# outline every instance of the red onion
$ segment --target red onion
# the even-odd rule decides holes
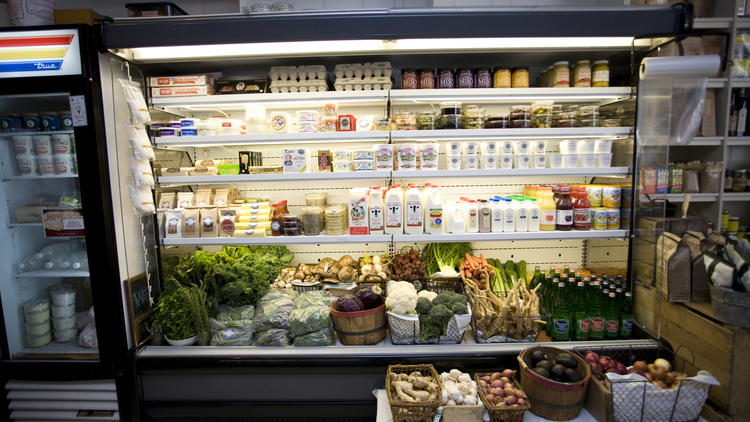
[[[504,387],[504,383],[503,383],[499,380],[494,380],[493,382],[492,380],[491,387],[494,388],[502,388]]]
[[[516,404],[517,404],[521,406],[525,405],[526,403],[525,399],[523,398],[518,398],[516,402]]]
[[[592,351],[588,351],[585,355],[585,360],[587,360],[589,362],[595,362],[599,361],[599,357],[596,353]]]
[[[510,369],[506,369],[502,372],[502,376],[511,379],[509,378],[513,378],[515,371],[514,371]]]

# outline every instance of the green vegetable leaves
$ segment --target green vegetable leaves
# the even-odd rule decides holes
[[[443,275],[458,275],[458,266],[466,253],[473,254],[473,249],[470,242],[460,242],[458,243],[432,243],[427,246],[423,253],[426,265],[427,274],[431,275],[439,272]]]

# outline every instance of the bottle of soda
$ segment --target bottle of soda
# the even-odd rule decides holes
[[[571,320],[575,325],[575,331],[572,330],[573,338],[578,341],[587,340],[589,336],[589,328],[590,322],[587,309],[586,294],[584,282],[581,281],[577,283],[573,300],[573,312]]]
[[[613,291],[608,293],[607,303],[604,309],[605,328],[606,326],[605,334],[605,338],[610,339],[616,339],[619,334],[619,316],[617,310],[616,297],[616,293]]]
[[[629,291],[624,294],[624,299],[622,305],[620,313],[620,337],[624,339],[629,339],[632,335],[633,320],[632,301],[632,295]]]
[[[600,340],[604,339],[605,325],[602,306],[602,295],[598,279],[594,284],[588,307],[589,321],[590,321],[589,330],[589,338],[593,340]]]
[[[558,285],[558,291],[557,300],[554,306],[552,319],[553,327],[553,339],[557,341],[567,341],[570,337],[570,318],[571,314],[569,304],[567,297],[566,287],[564,282],[560,282]]]
[[[570,273],[570,269],[569,266],[565,265],[563,271],[563,275],[567,278]]]
[[[542,283],[543,283],[543,278],[539,266],[536,266],[535,269],[532,279],[529,285],[529,290],[533,289],[538,285]]]
[[[546,303],[544,306],[546,313],[546,319],[547,323],[545,329],[546,333],[550,338],[554,338],[553,317],[554,308],[557,301],[560,293],[559,284],[559,279],[554,278],[551,283],[549,287],[549,293],[546,298]]]

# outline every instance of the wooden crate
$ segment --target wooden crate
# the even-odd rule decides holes
[[[698,368],[708,370],[722,385],[711,387],[709,399],[722,411],[739,420],[750,416],[750,358],[750,330],[721,323],[711,318],[712,312],[710,306],[704,303],[676,304],[661,300],[661,313],[660,336],[672,345],[678,355],[688,360],[692,360],[687,348],[694,356],[694,363]]]

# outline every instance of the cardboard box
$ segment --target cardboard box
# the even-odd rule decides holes
[[[213,91],[212,87],[205,85],[200,86],[185,86],[163,87],[152,88],[151,91],[152,97],[166,97],[189,96],[199,96],[212,95]]]
[[[681,237],[670,233],[664,233],[658,238],[656,249],[656,272],[655,276],[657,288],[661,295],[671,302],[688,302],[690,299],[690,287],[691,265],[689,248],[681,242]]]
[[[226,80],[216,81],[214,88],[215,95],[230,94],[266,93],[267,79],[249,79],[247,80]]]
[[[699,136],[712,137],[717,136],[716,123],[716,89],[707,89],[706,93],[703,116],[701,125],[699,129]]]
[[[282,164],[284,173],[299,173],[308,172],[309,153],[306,148],[284,148],[282,151]]]

